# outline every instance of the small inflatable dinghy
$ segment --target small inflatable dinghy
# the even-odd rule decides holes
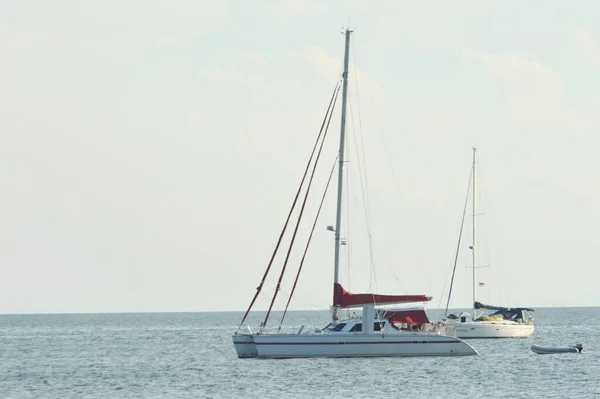
[[[583,349],[582,344],[577,344],[576,346],[572,346],[559,348],[551,347],[543,347],[535,345],[532,345],[531,348],[532,351],[538,354],[546,354],[569,353],[582,353]]]

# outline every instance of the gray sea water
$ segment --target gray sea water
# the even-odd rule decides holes
[[[238,359],[230,338],[241,318],[241,313],[162,313],[128,314],[18,315],[0,316],[0,398],[252,398],[309,397],[360,398],[365,397],[464,398],[595,398],[600,397],[600,308],[541,308],[536,311],[536,332],[532,337],[523,339],[468,340],[482,355],[457,358],[290,359],[280,360]],[[291,312],[288,319],[290,325],[324,326],[328,322],[326,312]],[[532,344],[564,346],[584,344],[584,354],[536,355],[529,349]],[[253,314],[251,322],[257,324],[261,314]],[[439,317],[439,313],[432,309],[429,313],[432,318]]]

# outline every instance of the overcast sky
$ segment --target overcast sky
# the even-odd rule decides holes
[[[0,10],[0,313],[245,310],[263,273],[292,200],[332,90],[343,65],[343,25],[352,27],[349,128],[349,246],[343,249],[342,284],[354,293],[375,287],[381,293],[433,295],[432,308],[443,302],[454,255],[471,162],[471,146],[478,146],[480,201],[481,262],[479,300],[505,306],[599,306],[600,302],[598,256],[600,107],[600,4],[596,1],[308,1],[90,1],[2,1]],[[333,186],[321,216],[292,307],[296,309],[326,309],[332,300],[333,236],[325,227],[335,222]],[[353,172],[358,164],[353,138],[363,136],[376,281],[370,278],[359,182]],[[340,117],[335,115],[304,227],[312,223],[316,203],[336,154]],[[467,234],[462,245],[453,305],[468,307],[471,301]],[[277,304],[281,308],[290,289],[306,234],[305,227]],[[257,304],[257,310],[267,307],[282,258]]]

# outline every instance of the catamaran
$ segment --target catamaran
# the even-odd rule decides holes
[[[455,327],[456,336],[462,338],[496,338],[527,337],[533,334],[534,326],[533,309],[524,307],[514,308],[486,305],[476,300],[477,288],[476,271],[478,267],[476,253],[476,219],[477,215],[476,186],[476,148],[473,148],[473,158],[470,178],[472,185],[472,243],[469,247],[472,257],[472,281],[473,315],[466,312],[448,314],[448,308],[452,292],[452,280],[446,307],[446,316],[442,321],[446,325]],[[458,256],[458,248],[460,248],[460,236],[452,276],[453,280]],[[465,218],[467,202],[463,213],[463,219],[461,227],[461,236]]]
[[[259,329],[255,331],[248,327],[245,331],[242,327],[262,287],[273,262],[274,254],[236,333],[231,337],[239,358],[296,358],[321,357],[425,356],[453,356],[476,355],[478,351],[460,339],[437,331],[425,331],[402,328],[404,324],[427,324],[423,318],[424,312],[407,309],[383,309],[382,305],[428,302],[431,298],[424,295],[406,295],[354,294],[344,289],[339,279],[340,245],[346,244],[339,233],[342,220],[342,201],[344,174],[344,159],[349,51],[351,30],[345,29],[344,69],[341,77],[342,101],[339,151],[337,159],[338,178],[336,220],[336,226],[327,228],[335,232],[334,270],[332,316],[332,322],[324,328],[304,332],[304,326],[290,333],[282,333],[281,326],[273,333],[269,333],[267,324],[275,298],[280,290],[281,282],[289,257],[289,249],[267,314]],[[294,208],[309,168],[313,167],[302,206],[300,210],[299,223],[321,152],[323,142],[339,90],[337,85],[321,128],[324,136],[319,135],[312,154],[319,148],[313,163],[311,157],[292,207]],[[295,288],[323,201],[323,196],[288,301],[281,322],[282,324]],[[360,315],[347,318],[338,317],[340,310],[363,309]],[[276,252],[286,227],[284,227],[276,247]],[[292,244],[296,236],[298,223],[292,237]],[[288,226],[291,210],[284,226]],[[335,168],[331,168],[330,181]]]

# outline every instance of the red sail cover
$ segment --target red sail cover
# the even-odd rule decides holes
[[[429,324],[430,322],[424,310],[420,309],[412,309],[408,310],[401,310],[387,311],[380,313],[382,317],[386,318],[392,323],[399,323],[420,325],[421,324]]]
[[[333,302],[334,306],[345,307],[349,307],[373,304],[382,305],[380,304],[398,303],[425,302],[429,300],[425,295],[390,295],[368,294],[354,294],[347,291],[339,284],[335,283],[334,286],[334,298]]]

